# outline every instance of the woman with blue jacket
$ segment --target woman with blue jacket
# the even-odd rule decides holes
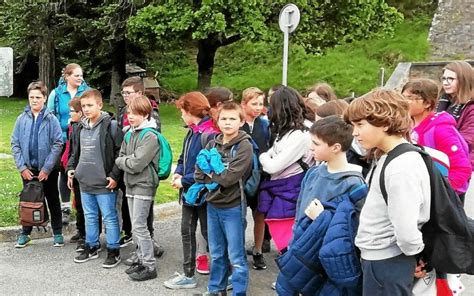
[[[89,88],[83,78],[83,71],[79,64],[71,63],[64,68],[62,77],[60,79],[57,87],[52,90],[48,98],[47,105],[48,108],[56,117],[59,120],[62,132],[62,139],[65,144],[67,141],[67,135],[70,119],[69,102],[75,97],[80,97],[84,91],[88,90]],[[64,221],[67,225],[69,221],[70,207],[70,191],[67,186],[67,176],[61,168],[59,187],[60,192],[63,203]]]
[[[43,82],[39,81],[30,83],[27,89],[29,104],[25,109],[23,113],[19,115],[16,121],[11,139],[12,152],[16,166],[21,175],[24,184],[36,177],[43,183],[44,193],[50,213],[51,221],[54,237],[54,246],[59,247],[64,245],[64,241],[62,231],[61,210],[57,183],[58,177],[58,170],[56,165],[60,157],[63,143],[62,139],[61,128],[58,120],[45,106],[47,90]],[[31,241],[30,236],[33,227],[23,226],[22,232],[15,247],[19,248],[23,248]]]

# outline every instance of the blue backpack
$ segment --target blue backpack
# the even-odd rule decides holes
[[[164,136],[155,129],[151,128],[145,128],[139,132],[139,137],[140,141],[147,132],[151,132],[156,135],[160,147],[159,160],[155,169],[157,173],[160,180],[164,180],[168,178],[170,174],[172,165],[172,151],[169,143]],[[128,144],[130,140],[132,132],[130,130],[125,134],[124,139],[125,143]]]
[[[261,179],[261,172],[262,172],[258,157],[259,153],[259,149],[256,143],[251,139],[249,139],[253,149],[252,158],[252,170],[250,176],[243,182],[244,192],[247,200],[257,198],[257,194]],[[231,147],[231,157],[234,158],[238,149],[240,142]]]

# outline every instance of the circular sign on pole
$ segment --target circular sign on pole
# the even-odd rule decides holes
[[[299,23],[300,19],[300,12],[297,6],[293,4],[288,4],[284,6],[280,12],[279,17],[279,25],[280,29],[284,32],[291,33],[295,30]]]

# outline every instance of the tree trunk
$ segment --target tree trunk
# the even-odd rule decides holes
[[[54,40],[50,32],[48,32],[40,38],[39,41],[39,53],[38,74],[39,80],[43,81],[47,87],[49,93],[54,87],[55,83],[54,79],[55,63]]]
[[[197,63],[198,65],[198,89],[202,90],[210,86],[213,73],[213,69],[215,56],[218,46],[216,46],[208,39],[203,40],[199,40],[198,45]]]
[[[110,104],[118,108],[124,105],[123,97],[120,95],[121,87],[121,82],[125,79],[126,75],[125,71],[126,55],[126,42],[123,38],[123,40],[117,42],[113,45],[112,54],[111,85],[110,100]]]

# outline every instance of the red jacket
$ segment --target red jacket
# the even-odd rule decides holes
[[[418,144],[438,150],[444,153],[448,156],[450,165],[448,173],[448,179],[451,185],[459,193],[463,193],[467,191],[472,170],[471,163],[469,159],[469,150],[468,145],[456,128],[456,121],[451,115],[445,112],[435,113],[433,112],[424,119],[419,125],[414,128],[414,138]],[[472,131],[474,137],[474,128]]]

